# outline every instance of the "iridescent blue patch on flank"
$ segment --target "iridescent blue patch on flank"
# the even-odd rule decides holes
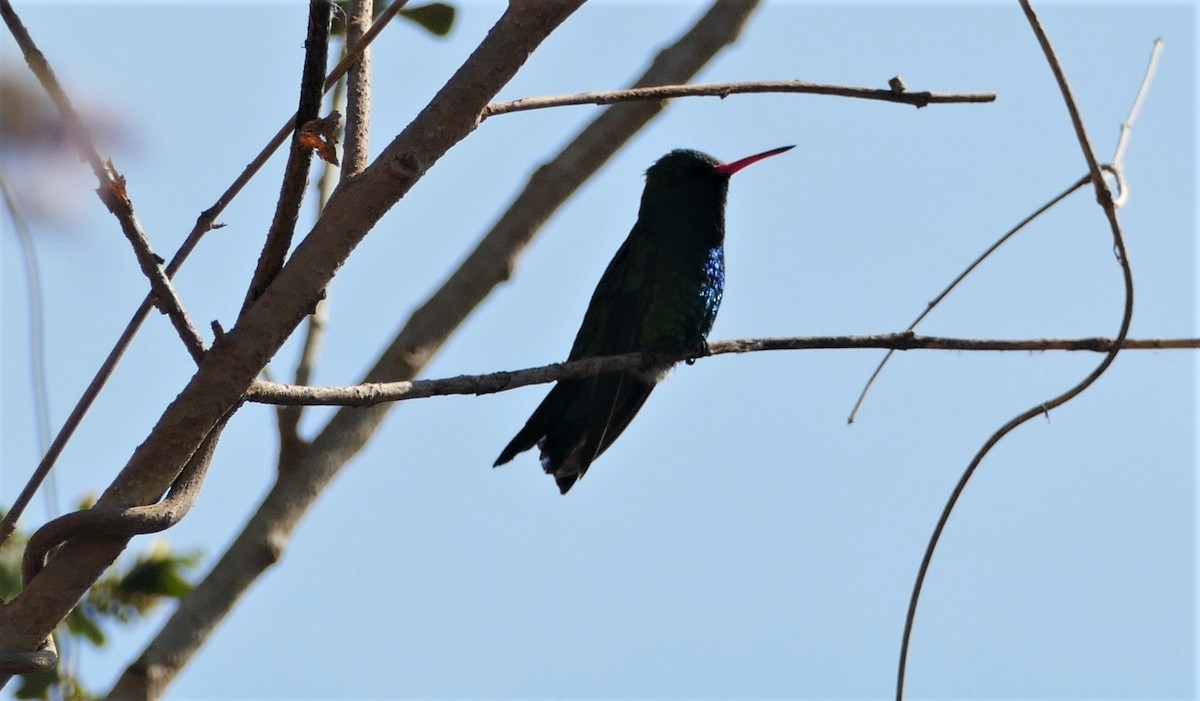
[[[701,293],[705,311],[701,329],[701,334],[706,338],[712,326],[722,300],[725,277],[723,246],[718,246],[711,249],[704,268],[705,279],[701,287]]]

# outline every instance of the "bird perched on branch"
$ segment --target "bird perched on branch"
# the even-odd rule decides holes
[[[729,177],[748,165],[794,148],[788,145],[724,164],[695,150],[673,150],[648,169],[637,221],[605,271],[594,292],[569,355],[568,360],[636,352],[675,354],[704,350],[722,298],[724,283],[724,217]],[[553,475],[563,495],[626,428],[673,363],[659,362],[644,370],[606,373],[584,378],[559,381],[497,458],[494,466],[505,464],[519,453],[538,445],[544,472]]]

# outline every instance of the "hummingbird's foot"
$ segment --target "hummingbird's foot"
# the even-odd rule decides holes
[[[699,357],[705,357],[712,354],[706,339],[702,339],[698,347],[693,352],[697,353],[697,357],[687,358],[684,362],[689,366],[694,365],[696,361]]]

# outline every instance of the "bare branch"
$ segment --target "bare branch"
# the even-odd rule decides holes
[[[480,121],[499,115],[544,108],[590,104],[605,105],[630,101],[653,101],[695,96],[711,96],[723,99],[729,95],[752,93],[799,93],[827,95],[907,104],[920,108],[932,104],[987,103],[996,101],[995,93],[945,93],[898,91],[888,88],[881,89],[825,84],[794,80],[790,81],[760,81],[680,85],[663,85],[606,92],[587,92],[568,95],[523,98],[489,105],[480,116]]]
[[[343,166],[341,176],[343,180],[360,172],[366,167],[371,105],[371,60],[368,45],[364,43],[359,59],[349,71],[346,77],[346,111]],[[372,6],[371,0],[354,0],[349,7],[344,45],[348,53],[357,49],[359,44],[363,42],[365,32],[370,29]]]
[[[667,356],[636,353],[589,358],[519,370],[427,380],[367,383],[343,387],[288,385],[259,381],[252,386],[247,396],[248,401],[269,404],[301,405],[372,406],[382,403],[449,395],[478,395],[495,393],[532,385],[591,376],[602,373],[642,369],[656,361],[676,362],[723,354],[787,350],[850,349],[930,350],[1008,352],[1081,351],[1107,353],[1113,350],[1114,340],[1105,338],[1002,340],[920,336],[905,332],[885,335],[749,339],[711,342],[708,353],[692,353]],[[1200,338],[1124,340],[1121,349],[1163,350],[1200,348]]]
[[[122,675],[111,696],[124,699],[126,689],[152,688],[144,697],[155,698],[199,648],[253,582],[277,560],[291,534],[322,489],[365,444],[386,413],[388,406],[370,410],[342,410],[289,466],[282,466],[274,485],[231,546],[164,625],[139,658]],[[418,309],[369,373],[366,381],[412,378],[487,294],[510,274],[516,258],[546,219],[636,132],[663,109],[661,101],[617,104],[601,112],[561,153],[534,174],[529,183],[478,246],[433,296]],[[672,83],[689,80],[723,47],[735,39],[757,2],[752,0],[717,0],[703,17],[673,45],[660,52],[636,85]]]
[[[1119,208],[1127,202],[1129,195],[1128,185],[1124,176],[1124,157],[1130,135],[1156,71],[1159,58],[1164,45],[1164,40],[1160,37],[1155,40],[1147,67],[1137,94],[1125,122],[1121,125],[1119,138],[1111,162],[1111,166],[1117,180],[1119,194],[1114,204]]]
[[[52,549],[72,538],[82,535],[93,538],[103,536],[128,538],[134,535],[160,532],[178,523],[190,510],[198,495],[222,427],[218,426],[207,438],[176,479],[165,499],[157,504],[119,509],[95,508],[72,512],[46,523],[30,537],[22,559],[22,585],[27,584],[44,566],[45,559]],[[0,654],[0,675],[20,674],[52,668],[58,663],[53,637],[49,634],[36,651],[25,653]]]
[[[123,232],[132,245],[140,267],[151,283],[151,291],[123,336],[125,343],[118,343],[60,431],[0,523],[0,543],[4,542],[15,530],[17,522],[35,493],[45,480],[59,455],[142,322],[152,306],[157,305],[170,319],[195,362],[199,363],[205,351],[204,343],[194,325],[184,310],[169,280],[170,271],[164,272],[134,214],[132,204],[126,195],[124,180],[115,170],[110,162],[103,162],[88,132],[44,56],[36,46],[8,1],[0,0],[0,13],[24,53],[29,66],[58,107],[80,152],[91,165],[100,183],[97,193],[108,209],[116,216]]]
[[[984,458],[996,444],[1017,427],[1066,403],[1090,387],[1110,366],[1123,346],[1131,323],[1134,297],[1132,273],[1128,260],[1114,202],[1092,148],[1067,79],[1040,21],[1028,0],[1018,0],[1058,84],[1086,161],[1099,204],[1109,222],[1115,251],[1122,274],[1124,286],[1124,303],[1119,331],[1111,347],[1096,368],[1077,384],[1060,394],[1019,414],[995,431],[977,452],[952,490],[929,539],[919,567],[907,610],[897,670],[896,699],[902,701],[908,654],[916,612],[924,581],[941,535],[963,491]]]
[[[14,532],[17,520],[30,500],[53,466],[103,388],[159,297],[152,291],[139,306],[72,410],[10,510],[0,522],[0,542],[4,541]],[[257,173],[293,130],[296,118],[294,114],[210,207],[201,213],[192,229],[166,267],[165,274],[169,279],[175,275],[206,233],[219,226],[216,219]],[[358,58],[404,5],[407,0],[396,0],[378,18],[363,38],[339,63],[330,73],[325,82],[325,91],[329,90]],[[11,9],[8,0],[0,0],[0,10],[7,22]]]
[[[188,317],[135,215],[132,203],[127,194],[125,179],[116,170],[111,161],[104,160],[98,151],[88,129],[76,111],[45,57],[36,45],[8,0],[0,0],[0,13],[20,48],[28,65],[59,110],[77,150],[90,165],[99,183],[96,191],[101,201],[117,219],[123,232],[132,246],[140,267],[150,282],[154,302],[170,319],[195,362],[199,363],[205,351],[204,345],[195,326]]]
[[[113,175],[105,161],[96,148],[89,132],[45,57],[36,45],[8,0],[0,0],[0,14],[20,49],[30,69],[62,115],[69,135],[76,149],[92,169],[95,176],[102,186],[113,183]]]
[[[292,142],[273,219],[269,229],[241,311],[240,317],[272,281],[282,266],[291,245],[305,191],[313,153],[312,148],[301,143],[301,128],[305,123],[319,119],[323,93],[323,84],[328,57],[330,25],[333,4],[324,0],[310,0],[304,62],[299,93],[299,104],[294,125]]]
[[[344,150],[339,179],[344,180],[359,173],[366,167],[370,120],[370,49],[364,49],[356,63],[352,65],[346,78],[337,81],[332,100],[335,110],[342,110],[346,115],[344,126]],[[301,352],[294,374],[296,384],[307,384],[318,357],[328,315],[328,301],[323,294],[307,319]],[[299,426],[304,408],[297,406],[280,406],[277,413],[280,436],[280,448],[279,465],[291,464],[294,454],[304,448],[299,433]],[[361,41],[371,22],[372,3],[367,0],[353,0],[348,7],[342,51],[343,57]],[[318,185],[319,211],[323,210],[333,188],[334,165],[323,160],[322,174]]]
[[[117,217],[123,232],[132,245],[143,274],[150,280],[152,303],[167,315],[194,361],[199,364],[207,351],[197,329],[185,311],[161,263],[162,259],[155,254],[133,211],[132,203],[125,194],[123,177],[112,170],[119,189],[111,189],[101,185],[101,198]]]
[[[127,465],[96,503],[102,508],[119,508],[156,502],[214,428],[238,402],[261,370],[305,316],[322,289],[383,214],[400,199],[441,156],[475,129],[477,115],[547,36],[581,4],[583,0],[565,0],[533,6],[511,4],[468,59],[425,108],[361,175],[334,193],[319,223],[297,248],[274,281],[246,313],[242,322],[218,339],[191,380],[164,412],[148,437],[139,445]],[[0,649],[32,650],[56,627],[93,581],[110,565],[128,542],[124,537],[72,538],[18,596],[0,609]]]
[[[44,568],[46,555],[54,548],[74,537],[104,535],[128,538],[136,535],[160,532],[174,526],[190,511],[198,495],[218,441],[223,426],[218,426],[204,441],[200,449],[194,453],[171,487],[167,496],[160,502],[151,505],[112,509],[94,508],[68,513],[45,524],[31,536],[23,556],[22,579],[26,585]]]

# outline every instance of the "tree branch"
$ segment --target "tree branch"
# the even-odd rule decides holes
[[[44,55],[38,48],[8,0],[0,0],[0,13],[22,52],[28,65],[59,110],[77,151],[90,165],[100,185],[96,191],[101,201],[116,218],[124,234],[132,246],[140,268],[150,283],[155,304],[168,316],[192,358],[198,364],[205,351],[204,343],[184,309],[135,215],[132,203],[127,194],[125,179],[116,170],[111,161],[101,157],[87,128],[73,106]]]
[[[241,312],[242,315],[271,282],[281,267],[290,248],[307,184],[313,149],[301,143],[301,126],[319,118],[324,91],[323,86],[327,62],[332,4],[326,0],[310,0],[304,62],[299,93],[298,107],[292,133],[292,141],[274,216],[267,233],[262,251],[248,288]]]
[[[77,536],[127,538],[140,534],[160,532],[178,523],[193,506],[210,463],[222,427],[218,427],[211,433],[178,476],[165,499],[156,504],[118,509],[92,508],[69,513],[47,522],[30,537],[22,559],[22,583],[27,584],[43,568],[45,559],[51,550],[66,541]],[[31,673],[53,668],[59,662],[53,636],[48,635],[36,651],[30,652],[0,652],[0,676]]]
[[[199,363],[205,351],[203,340],[183,308],[170,282],[171,269],[163,270],[136,218],[131,203],[126,195],[124,181],[109,162],[103,162],[87,130],[43,55],[33,41],[8,0],[0,0],[0,13],[23,52],[31,69],[58,107],[78,150],[90,164],[100,183],[97,193],[110,212],[114,214],[133,248],[140,267],[149,280],[152,288],[131,322],[74,409],[0,523],[0,543],[5,542],[15,530],[17,522],[39,487],[45,480],[59,455],[100,390],[152,306],[156,306],[168,316],[195,362]]]
[[[138,659],[123,673],[111,697],[125,699],[124,689],[151,688],[142,697],[155,698],[184,666],[258,577],[276,562],[292,533],[322,490],[370,438],[389,408],[341,410],[291,465],[281,465],[275,484],[226,552],[175,611]],[[442,286],[412,316],[366,377],[367,381],[411,378],[420,370],[457,327],[497,284],[508,278],[520,252],[552,213],[633,135],[664,107],[661,101],[617,104],[602,111],[563,151],[534,174],[527,185],[476,248]],[[757,0],[717,0],[703,17],[674,44],[661,51],[635,85],[671,83],[690,80],[721,48],[735,40]]]
[[[996,101],[995,93],[936,93],[925,91],[912,92],[816,83],[794,80],[790,81],[760,81],[679,85],[661,85],[606,92],[588,92],[566,95],[524,98],[488,105],[480,116],[480,122],[494,116],[530,110],[587,104],[604,105],[632,101],[653,101],[694,96],[709,96],[723,99],[734,94],[761,93],[798,93],[828,95],[906,104],[921,108],[931,104],[986,103]]]
[[[22,582],[28,584],[44,566],[45,558],[53,548],[75,537],[105,535],[128,538],[136,535],[160,532],[174,526],[188,513],[195,502],[210,464],[221,430],[219,426],[209,434],[173,483],[167,496],[160,502],[150,505],[115,509],[93,508],[68,513],[45,524],[31,536],[23,556],[22,569]]]
[[[371,99],[371,59],[368,44],[364,43],[364,35],[370,29],[372,6],[371,0],[353,0],[349,6],[344,43],[347,54],[354,52],[359,54],[359,59],[350,69],[346,77],[346,109],[343,163],[341,175],[343,180],[358,174],[366,167],[370,121]],[[359,43],[364,45],[359,52]]]
[[[335,110],[341,110],[345,113],[342,163],[338,180],[343,181],[358,174],[366,167],[370,122],[370,90],[371,68],[369,49],[364,49],[344,79],[338,81],[333,93],[332,102]],[[294,373],[296,384],[307,384],[317,360],[328,314],[327,290],[307,318],[301,352]],[[305,448],[298,431],[303,412],[303,406],[280,406],[277,412],[280,446],[279,465],[290,464],[294,459],[293,454]],[[348,5],[341,54],[346,55],[357,46],[371,26],[372,1],[368,0],[352,0]],[[319,211],[323,211],[333,187],[333,164],[323,160],[322,175],[317,186]]]
[[[137,309],[57,433],[53,441],[9,511],[0,522],[0,544],[14,533],[18,518],[52,468],[126,351],[153,306],[159,302],[157,296],[152,290]],[[207,232],[220,227],[215,220],[259,171],[293,130],[296,118],[294,114],[210,207],[201,213],[192,229],[165,268],[168,279],[175,275]],[[360,42],[348,52],[326,78],[325,87],[326,93],[353,64],[404,5],[407,0],[395,0],[378,18]],[[11,9],[7,0],[3,0],[0,9],[7,22]]]
[[[1143,79],[1126,120],[1122,123],[1117,143],[1110,164],[1117,181],[1119,193],[1114,205],[1119,208],[1125,205],[1129,197],[1128,185],[1124,176],[1124,157],[1130,135],[1156,71],[1159,58],[1164,45],[1164,40],[1160,37],[1155,40]]]
[[[165,410],[155,427],[97,503],[101,508],[119,508],[156,502],[217,424],[238,403],[259,372],[306,315],[320,291],[384,213],[399,200],[444,153],[475,129],[478,114],[547,36],[581,4],[583,0],[564,0],[542,4],[511,3],[486,37],[445,86],[362,174],[335,192],[319,222],[292,255],[274,281],[234,328],[218,339],[187,386]],[[69,540],[19,595],[0,610],[0,650],[33,650],[59,624],[85,591],[125,548],[127,538],[82,537]]]
[[[1114,347],[1114,340],[1105,338],[1004,340],[920,336],[906,332],[871,336],[774,338],[710,342],[709,351],[667,356],[634,353],[590,358],[518,370],[426,380],[367,383],[345,387],[288,385],[258,380],[247,394],[248,401],[267,404],[292,405],[327,405],[361,407],[406,400],[449,395],[480,395],[500,392],[525,386],[586,377],[602,373],[643,369],[657,361],[677,362],[724,354],[788,350],[849,349],[933,350],[1010,352],[1079,351],[1110,353]],[[1125,340],[1120,349],[1164,350],[1200,348],[1200,338]]]

